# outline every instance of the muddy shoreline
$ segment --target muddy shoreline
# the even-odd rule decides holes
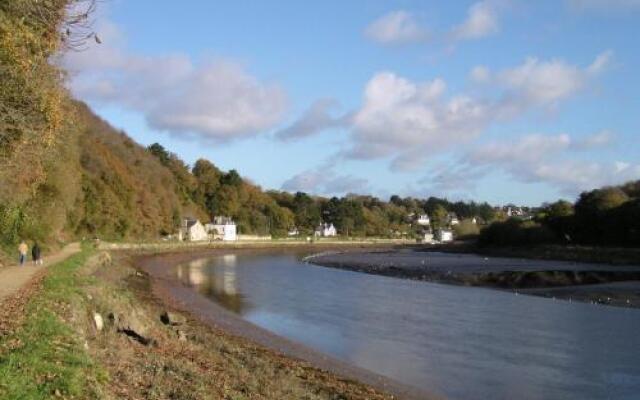
[[[131,255],[134,264],[148,274],[151,280],[151,289],[154,296],[172,307],[181,310],[214,329],[222,331],[233,336],[240,337],[282,355],[310,363],[312,366],[348,379],[359,382],[396,397],[409,400],[426,399],[441,399],[441,397],[393,380],[347,363],[298,343],[277,335],[246,321],[179,282],[173,275],[173,267],[181,263],[205,257],[240,251],[264,252],[277,251],[279,249],[208,249],[191,252],[176,252],[157,254]],[[295,248],[301,251],[317,251],[319,246],[309,246],[309,248]],[[336,246],[328,246],[322,250],[336,249]]]
[[[328,254],[319,254],[308,257],[305,261],[321,266],[398,278],[465,286],[474,286],[505,290],[531,295],[624,307],[640,308],[640,266],[621,266],[563,261],[537,260],[519,258],[491,257],[477,254],[406,249],[361,250],[354,249]]]

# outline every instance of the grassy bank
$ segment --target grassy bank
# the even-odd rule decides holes
[[[77,272],[85,264],[92,251],[85,247],[82,252],[57,265],[51,266],[48,276],[42,280],[40,289],[24,306],[24,319],[16,326],[8,332],[3,332],[0,338],[0,399],[43,399],[62,396],[66,398],[95,398],[99,396],[99,383],[107,379],[103,369],[96,365],[85,350],[81,336],[77,332],[72,322],[76,316],[74,312],[84,307],[86,300],[79,289],[83,284],[83,279]]]
[[[0,337],[0,399],[46,399],[51,398],[84,399],[374,399],[392,398],[364,385],[315,368],[307,363],[291,359],[241,338],[232,336],[201,323],[187,315],[173,314],[176,323],[164,324],[160,316],[168,310],[167,305],[152,295],[149,278],[134,267],[127,255],[120,253],[112,261],[110,254],[85,247],[82,252],[64,262],[50,267],[46,276],[30,290],[28,301],[15,312],[0,317],[14,319]]]

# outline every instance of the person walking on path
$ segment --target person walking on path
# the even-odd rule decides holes
[[[42,265],[43,262],[41,256],[41,250],[37,242],[35,242],[32,248],[32,256],[33,264],[36,265]]]
[[[28,247],[27,245],[23,240],[18,247],[19,255],[19,262],[20,266],[24,265],[25,262],[27,257]]]

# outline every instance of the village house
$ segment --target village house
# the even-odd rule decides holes
[[[237,241],[237,228],[235,223],[230,217],[222,216],[215,216],[211,222],[205,225],[205,230],[214,240],[233,241]]]
[[[316,235],[314,236],[329,237],[333,237],[337,236],[337,231],[333,224],[323,223],[321,223],[316,229],[314,233]]]
[[[453,231],[452,231],[448,229],[438,229],[435,233],[435,238],[438,242],[443,243],[452,242],[453,240]]]
[[[423,232],[421,239],[422,243],[432,244],[435,242],[435,238],[433,233],[430,230],[428,231]]]
[[[454,226],[459,224],[460,222],[457,215],[454,213],[449,213],[447,217],[448,223],[450,226]]]
[[[418,216],[416,220],[417,225],[425,226],[429,226],[430,224],[430,219],[428,215],[426,214],[422,214]]]
[[[300,234],[299,230],[295,227],[294,227],[288,231],[288,236],[292,237],[294,236],[298,236]]]
[[[184,219],[182,223],[181,227],[178,233],[178,240],[195,241],[204,241],[209,239],[207,232],[202,224],[199,220],[189,219]]]

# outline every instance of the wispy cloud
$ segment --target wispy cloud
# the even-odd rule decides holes
[[[482,38],[499,32],[498,11],[497,4],[493,1],[488,1],[484,0],[473,4],[468,10],[466,19],[459,25],[453,28],[451,33],[453,38],[457,40],[469,40]]]
[[[380,44],[387,45],[392,45],[412,43],[423,41],[427,38],[426,30],[419,25],[414,15],[404,10],[398,10],[387,13],[371,23],[365,30],[365,35],[372,40]]]
[[[369,183],[367,179],[362,178],[347,174],[339,174],[335,172],[335,168],[329,163],[325,163],[318,167],[307,170],[293,176],[285,181],[281,186],[282,190],[293,192],[299,191],[325,195],[342,195],[350,193],[362,193],[370,190]]]
[[[570,196],[574,196],[581,191],[612,184],[617,184],[640,178],[640,165],[622,161],[606,162],[592,160],[589,152],[598,146],[611,144],[613,136],[609,131],[602,131],[580,138],[575,138],[566,133],[554,135],[531,134],[512,140],[488,143],[471,150],[454,162],[441,166],[424,177],[421,183],[435,190],[449,191],[462,187],[468,192],[476,186],[478,180],[487,175],[499,171],[507,174],[516,181],[526,183],[542,183],[547,184]]]
[[[301,117],[288,126],[276,132],[275,137],[281,140],[295,140],[304,138],[321,132],[324,130],[345,125],[345,117],[332,115],[339,107],[337,100],[328,98],[317,100],[303,113]]]
[[[500,15],[510,0],[482,0],[471,5],[467,10],[464,20],[446,30],[439,32],[435,31],[431,32],[410,12],[403,10],[392,11],[371,22],[365,29],[365,36],[379,44],[386,45],[394,45],[425,42],[429,39],[434,39],[433,42],[447,42],[451,44],[456,42],[480,39],[496,34],[500,31]]]

